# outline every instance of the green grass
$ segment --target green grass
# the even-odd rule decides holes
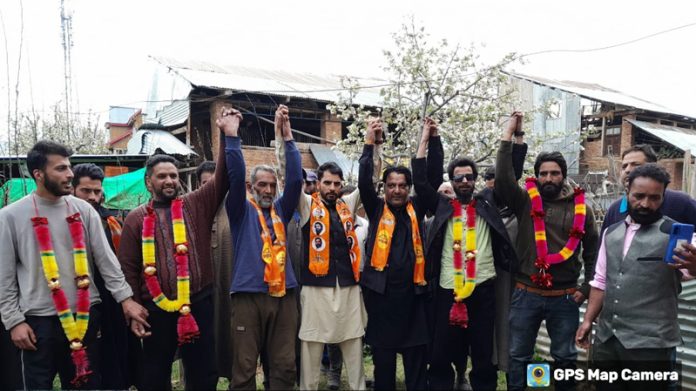
[[[184,385],[180,376],[180,361],[176,361],[172,367],[172,389],[175,391],[184,390]],[[405,390],[405,379],[402,362],[401,355],[397,355],[396,390]],[[365,355],[364,360],[365,376],[369,379],[374,379],[374,366],[371,355]],[[263,390],[263,374],[260,365],[257,369],[256,380],[257,390]],[[506,386],[504,372],[498,371],[498,379],[497,390],[506,390]],[[230,382],[225,378],[220,378],[217,387],[218,390],[227,390]],[[345,371],[342,371],[341,382],[341,390],[348,390],[349,387]],[[319,390],[328,390],[326,377],[323,373],[320,378],[319,386]],[[57,376],[54,380],[53,387],[54,390],[61,390],[60,381]],[[469,364],[468,370],[471,369]]]

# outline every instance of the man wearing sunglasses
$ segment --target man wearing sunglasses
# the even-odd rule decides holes
[[[589,295],[589,283],[592,279],[599,241],[592,208],[578,204],[574,190],[567,180],[567,163],[560,152],[541,152],[534,163],[535,183],[543,208],[535,217],[543,219],[545,232],[535,232],[535,220],[532,216],[532,199],[526,190],[520,187],[514,176],[511,156],[513,135],[520,131],[523,115],[514,111],[503,133],[500,148],[497,155],[495,193],[497,198],[512,210],[518,221],[518,233],[515,245],[520,262],[515,278],[516,282],[510,312],[510,339],[509,390],[520,390],[526,387],[526,365],[532,360],[536,338],[542,320],[546,320],[546,325],[551,341],[551,351],[555,368],[574,369],[577,356],[574,340],[579,321],[579,307]],[[537,256],[537,240],[548,246],[548,257],[540,260]],[[554,259],[551,255],[560,253],[564,260],[552,264],[542,273],[543,260]],[[584,227],[574,227],[576,211],[585,211]],[[575,389],[572,381],[556,382],[556,390]],[[571,233],[580,238],[580,247],[569,244]],[[578,287],[578,278],[584,262],[585,282]],[[569,246],[574,248],[569,251],[563,248]],[[534,196],[535,191],[529,192]]]
[[[477,165],[473,160],[465,157],[455,158],[448,166],[448,175],[457,200],[451,200],[435,191],[439,183],[429,181],[428,172],[432,179],[442,178],[444,153],[434,120],[426,119],[416,158],[413,162],[414,184],[417,196],[435,215],[430,232],[424,244],[427,265],[433,269],[428,285],[434,294],[429,310],[431,323],[432,341],[430,350],[428,379],[430,389],[453,389],[455,379],[453,365],[470,351],[472,364],[469,380],[473,390],[484,390],[495,389],[497,384],[497,371],[493,362],[495,303],[494,283],[496,276],[495,266],[508,270],[516,261],[515,253],[490,191],[474,196],[475,184],[478,173]],[[454,231],[456,216],[461,215],[462,225],[466,226],[466,218],[469,205],[475,208],[476,257],[474,262],[476,266],[475,286],[473,292],[463,300],[468,318],[468,325],[451,325],[450,316],[455,300],[455,252],[459,251],[463,256],[466,246],[466,236],[459,242]]]

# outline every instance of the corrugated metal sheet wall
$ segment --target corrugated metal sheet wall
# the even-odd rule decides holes
[[[678,317],[684,345],[677,348],[677,358],[682,364],[682,390],[696,390],[696,280],[684,283],[682,293],[679,300],[679,312]],[[536,347],[538,354],[545,360],[551,361],[550,352],[550,338],[543,322],[538,335]],[[588,360],[587,351],[578,349],[578,360],[583,361]],[[585,303],[580,309],[580,322],[582,321],[586,307]]]

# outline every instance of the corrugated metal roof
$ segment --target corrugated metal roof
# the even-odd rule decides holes
[[[686,129],[678,127],[658,124],[629,119],[627,119],[628,122],[651,134],[672,145],[678,149],[684,151],[688,149],[693,153],[696,153],[696,130]]]
[[[183,125],[187,122],[189,115],[189,104],[188,100],[177,100],[157,111],[155,117],[146,119],[140,129],[155,129],[166,128]]]
[[[526,75],[509,72],[504,72],[510,76],[576,94],[587,99],[618,104],[625,106],[661,113],[678,115],[686,117],[690,119],[696,119],[696,114],[689,114],[674,110],[656,103],[628,95],[616,90],[596,84],[571,81],[561,81],[535,76]]]
[[[122,107],[120,106],[111,106],[109,110],[109,123],[114,124],[128,124],[132,116],[141,110],[137,108]]]
[[[310,144],[310,149],[319,166],[327,162],[336,162],[341,168],[343,172],[345,180],[357,179],[359,166],[357,161],[350,159],[341,152],[337,150],[334,150],[328,146],[320,144]]]
[[[170,133],[166,131],[158,130],[138,130],[128,143],[127,154],[143,154],[152,155],[161,152],[172,155],[190,156],[197,155],[192,149],[183,143]]]
[[[317,75],[309,73],[298,73],[276,70],[268,70],[232,65],[217,65],[199,61],[182,61],[169,58],[152,56],[153,60],[173,71],[194,86],[253,92],[282,96],[298,97],[330,102],[337,101],[342,86],[339,75]],[[363,89],[354,98],[354,103],[372,106],[380,106],[382,101],[378,89]],[[362,85],[371,85],[384,84],[385,80],[366,78],[355,78]]]

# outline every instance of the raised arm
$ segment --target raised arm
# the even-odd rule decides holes
[[[303,180],[302,179],[302,171],[300,154],[294,142],[291,129],[289,117],[289,111],[286,106],[280,105],[276,111],[275,122],[276,128],[280,128],[283,140],[285,153],[285,164],[286,170],[285,187],[282,196],[279,201],[283,214],[283,220],[286,222],[290,221],[294,212],[298,205],[302,191]]]
[[[512,162],[515,179],[518,180],[522,177],[524,165],[528,149],[528,145],[525,143],[519,143],[517,142],[512,145]]]
[[[429,176],[439,176],[442,183],[442,159],[438,162],[438,157],[430,157],[438,154],[437,148],[429,147],[429,142],[434,139],[439,139],[437,132],[437,125],[431,118],[426,118],[423,129],[422,135],[415,159],[412,160],[413,177],[414,187],[420,203],[425,211],[435,212],[439,199],[438,191],[432,186],[436,179]],[[438,165],[432,168],[428,165],[432,163]],[[426,166],[426,149],[427,151],[427,162],[428,166]]]
[[[220,117],[216,120],[216,124],[225,135],[225,148],[226,174],[228,178],[229,192],[226,203],[228,216],[231,221],[239,220],[245,210],[244,206],[246,201],[246,168],[241,148],[241,140],[238,134],[239,126],[242,116],[239,111],[229,108],[223,108]],[[222,170],[216,169],[216,175],[218,171],[222,172]]]
[[[428,147],[428,153],[426,158],[427,166],[427,176],[431,186],[437,190],[443,182],[444,164],[444,151],[440,136],[437,132],[433,135],[431,134]]]
[[[218,152],[216,160],[216,169],[213,179],[197,190],[189,194],[191,203],[203,212],[207,221],[212,221],[220,205],[223,201],[229,189],[229,185],[226,166],[225,147],[225,141],[222,135],[222,129],[220,125],[230,120],[237,121],[236,114],[241,118],[241,114],[237,112],[233,115],[227,114],[223,117],[223,113],[227,113],[231,109],[222,108],[216,120],[217,129],[210,132],[218,134],[215,136],[220,138]]]
[[[496,178],[494,191],[497,198],[505,205],[512,209],[516,214],[520,212],[523,206],[528,201],[527,192],[518,186],[513,168],[512,159],[512,137],[518,126],[522,121],[523,116],[521,112],[514,112],[511,116],[504,130],[497,156],[496,165]]]
[[[365,144],[363,149],[363,153],[359,160],[359,170],[358,187],[363,205],[368,216],[372,216],[378,205],[378,195],[373,184],[372,179],[374,171],[374,159],[375,140],[382,135],[382,124],[380,119],[373,119],[368,122],[368,126],[365,138]]]

